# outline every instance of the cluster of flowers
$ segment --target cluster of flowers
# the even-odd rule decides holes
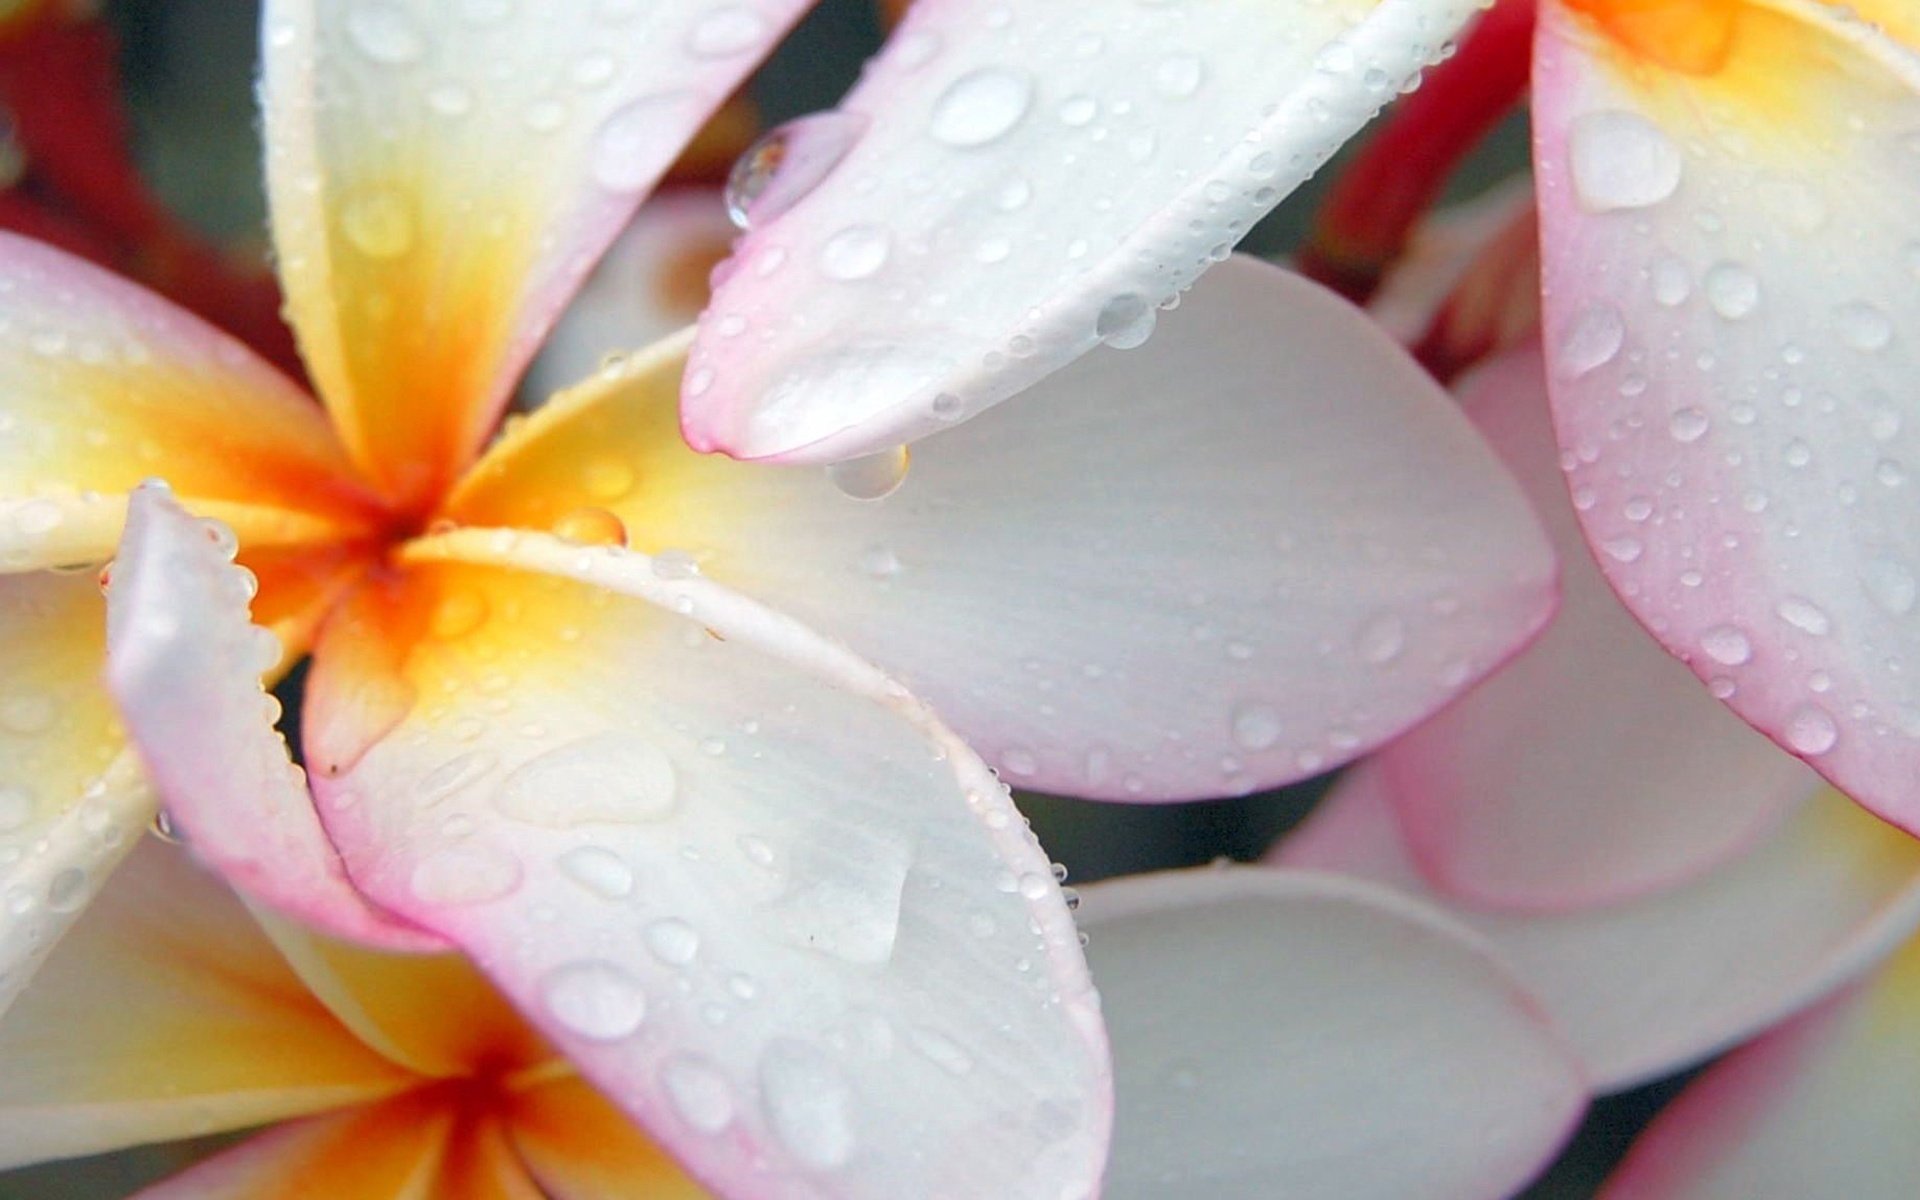
[[[266,1124],[143,1197],[666,1197],[1505,1196],[1549,1162],[1591,1098],[1736,1049],[1655,1122],[1606,1186],[1622,1196],[1908,1196],[1920,1188],[1920,949],[1900,949],[1920,923],[1920,528],[1906,487],[1920,429],[1920,18],[1893,0],[1029,0],[918,0],[839,108],[777,129],[745,153],[727,185],[638,207],[687,144],[810,5],[804,0],[267,0],[260,86],[273,249],[298,359],[256,310],[208,299],[199,317],[42,239],[0,233],[0,1155],[8,1166]],[[1254,793],[1355,763],[1269,861],[1063,887],[1008,787],[1135,804]],[[1231,251],[1242,234],[1427,72],[1344,176],[1301,267],[1347,293]],[[1423,219],[1457,152],[1531,86],[1532,186]],[[66,38],[86,14],[32,0],[0,9],[0,37]],[[693,327],[673,332],[690,250],[731,241]],[[575,376],[528,416],[501,417],[550,331],[538,377]],[[273,691],[302,662],[296,767]],[[177,264],[155,286],[220,292]]]

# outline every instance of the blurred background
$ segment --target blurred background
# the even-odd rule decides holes
[[[133,164],[160,203],[191,233],[219,250],[241,276],[258,271],[266,260],[265,208],[254,92],[258,6],[250,0],[99,0],[96,7],[117,38]],[[1042,842],[1078,885],[1116,874],[1202,864],[1218,858],[1254,859],[1307,812],[1331,781],[1330,777],[1274,792],[1237,799],[1154,806],[1104,804],[1026,793],[1019,798]],[[733,122],[750,112],[764,130],[796,115],[831,107],[884,36],[877,0],[823,0],[750,82]],[[0,1174],[0,1200],[104,1200],[121,1197],[222,1142],[148,1149]],[[1560,1162],[1527,1196],[1536,1199],[1590,1196],[1632,1136],[1680,1084],[1668,1081],[1600,1102]],[[1448,199],[1467,198],[1527,168],[1525,119],[1517,115],[1499,127],[1454,179]],[[1328,182],[1340,168],[1339,159],[1250,233],[1239,249],[1281,259],[1299,245]],[[30,178],[33,164],[14,136],[14,114],[0,107],[0,199]],[[682,198],[719,206],[714,164],[690,164]],[[37,88],[35,74],[44,65],[11,63],[15,87]],[[298,674],[280,689],[290,720],[297,720]],[[0,0],[0,23],[11,6]]]

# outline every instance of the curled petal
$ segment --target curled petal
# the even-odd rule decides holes
[[[134,492],[121,551],[114,564],[107,608],[107,676],[128,734],[167,810],[201,857],[247,894],[339,936],[402,949],[432,949],[443,943],[373,908],[350,883],[318,820],[302,772],[290,760],[285,742],[273,727],[279,708],[261,689],[261,676],[282,657],[277,638],[249,622],[247,577],[230,563],[230,535],[185,513],[160,486],[147,485]]]
[[[744,458],[829,462],[915,439],[1004,400],[1101,344],[1136,346],[1151,332],[1157,308],[1178,294],[1427,64],[1480,6],[1472,0],[1388,0],[1367,4],[1258,3],[1247,0],[1197,6],[1019,0],[983,13],[960,0],[916,4],[822,135],[793,159],[807,178],[776,179],[785,211],[756,210],[700,330],[683,394],[683,427],[692,446]]]
[[[375,899],[456,943],[620,1106],[709,1187],[762,1196],[1059,1196],[1097,1189],[1110,1111],[1104,1037],[1069,913],[1046,860],[993,775],[904,691],[841,648],[740,596],[634,553],[510,531],[464,530],[408,546],[401,579],[362,594],[316,649],[307,740],[326,823],[356,880]]]

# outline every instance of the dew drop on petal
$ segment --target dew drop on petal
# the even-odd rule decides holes
[[[935,139],[951,146],[966,148],[986,145],[1005,135],[1025,116],[1032,100],[1033,82],[1025,73],[999,68],[985,68],[968,73],[951,83],[934,104],[930,132]]]
[[[1569,157],[1574,191],[1582,207],[1593,213],[1648,207],[1666,200],[1679,188],[1683,164],[1680,148],[1663,130],[1641,115],[1620,109],[1583,113],[1572,122],[1569,132]]]
[[[624,860],[613,851],[597,846],[582,846],[568,850],[557,860],[561,872],[591,893],[605,899],[621,899],[631,894],[635,884],[634,873]]]
[[[906,446],[899,446],[831,465],[827,470],[828,478],[842,494],[852,499],[864,501],[880,500],[894,493],[905,481],[910,465],[910,452]]]
[[[1278,712],[1270,705],[1259,702],[1245,702],[1236,706],[1230,715],[1232,740],[1244,749],[1254,751],[1270,748],[1278,742],[1283,732],[1282,724]]]
[[[633,193],[651,185],[679,151],[688,112],[703,107],[700,96],[690,91],[669,91],[640,97],[610,112],[595,133],[587,166],[595,183],[614,193]]]
[[[426,48],[425,38],[411,17],[397,5],[386,3],[359,3],[350,10],[346,18],[347,34],[355,48],[373,62],[391,66],[402,65],[417,61],[423,56]]]
[[[822,273],[832,279],[849,282],[870,278],[884,267],[891,253],[891,234],[882,226],[866,223],[846,227],[827,239],[819,251],[818,264]]]
[[[1123,293],[1108,300],[1096,314],[1095,333],[1106,345],[1122,350],[1137,348],[1149,340],[1157,322],[1157,314],[1153,306],[1143,297],[1135,293]]]
[[[644,1021],[647,999],[636,981],[622,969],[609,962],[589,961],[562,966],[549,974],[541,983],[543,1002],[549,1014],[562,1027],[579,1036],[598,1041],[618,1040],[634,1033]]]
[[[1752,658],[1752,649],[1750,641],[1743,631],[1735,627],[1723,625],[1709,629],[1701,636],[1701,645],[1706,654],[1715,661],[1724,665],[1735,666],[1744,664]]]
[[[1784,732],[1787,745],[1791,750],[1804,755],[1821,755],[1831,750],[1838,742],[1838,729],[1832,717],[1825,709],[1813,704],[1804,704],[1793,710],[1788,716]]]
[[[668,1059],[661,1071],[661,1084],[673,1109],[694,1129],[707,1133],[716,1133],[730,1125],[736,1116],[733,1088],[719,1069],[702,1057],[682,1055]]]
[[[780,1142],[801,1162],[815,1168],[832,1168],[846,1163],[854,1146],[850,1088],[828,1056],[802,1042],[783,1038],[771,1042],[762,1056],[758,1074],[767,1118]]]
[[[1738,320],[1750,315],[1758,306],[1761,298],[1759,280],[1745,267],[1732,263],[1720,263],[1710,269],[1704,278],[1704,288],[1710,305],[1717,314],[1729,320]]]
[[[406,201],[398,193],[382,190],[359,192],[345,199],[340,211],[340,227],[349,244],[371,259],[391,259],[406,253],[413,245],[415,236],[413,217]]]
[[[730,218],[742,230],[779,216],[812,192],[832,171],[862,137],[870,122],[864,114],[835,110],[792,119],[762,136],[734,164],[726,181],[725,198]]]
[[[683,966],[691,962],[697,954],[700,943],[699,933],[684,920],[669,917],[658,919],[648,924],[644,931],[644,937],[649,950],[660,962],[674,966]]]
[[[1574,378],[1587,374],[1613,360],[1624,344],[1626,330],[1624,321],[1618,309],[1607,303],[1593,303],[1584,308],[1566,330],[1560,345],[1560,368],[1567,377]]]

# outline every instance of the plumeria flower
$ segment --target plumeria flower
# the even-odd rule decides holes
[[[1914,422],[1920,255],[1920,21],[1900,0],[1748,0],[1652,5],[1611,0],[1561,0],[1543,5],[1534,68],[1534,105],[1552,403],[1582,526],[1609,578],[1638,618],[1731,708],[1878,814],[1920,832],[1920,686],[1914,682],[1920,534],[1907,493],[1920,449]]]
[[[140,1200],[273,1196],[310,1179],[344,1200],[402,1194],[662,1200],[706,1195],[541,1039],[458,957],[372,953],[244,907],[175,848],[151,841],[134,853],[0,1026],[0,1163],[11,1165],[219,1131],[270,1127],[141,1192]],[[1105,1194],[1121,1199],[1203,1191],[1209,1196],[1486,1196],[1511,1192],[1558,1143],[1583,1103],[1584,1083],[1568,1049],[1485,945],[1447,920],[1374,886],[1310,874],[1235,868],[1096,883],[1086,894],[1096,967],[1119,1043],[1120,1135]],[[692,1113],[724,1125],[733,1098],[690,1073],[673,1077]]]
[[[1321,770],[1379,743],[1452,699],[1531,636],[1553,602],[1553,556],[1514,483],[1433,383],[1345,303],[1275,268],[1240,259],[1216,271],[1138,356],[1095,355],[1004,410],[919,448],[909,479],[867,463],[829,475],[697,457],[675,435],[686,334],[618,360],[487,444],[514,379],[566,298],[676,150],[802,6],[681,3],[548,11],[497,4],[300,4],[267,6],[263,90],[273,232],[289,309],[325,412],[226,338],[103,273],[18,238],[0,242],[6,682],[0,965],[13,992],[154,812],[150,785],[197,853],[251,898],[332,934],[395,950],[462,950],[586,1078],[716,1191],[757,1195],[1083,1195],[1099,1187],[1111,1108],[1105,1038],[1064,892],[996,777],[897,677],[925,695],[1006,773],[1055,790],[1146,801],[1250,790]],[[309,780],[292,767],[259,684],[310,653],[300,729]],[[104,617],[95,568],[111,557]]]

